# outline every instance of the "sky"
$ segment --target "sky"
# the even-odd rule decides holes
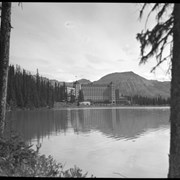
[[[161,81],[170,80],[170,74],[167,74],[168,62],[165,62],[152,73],[150,71],[157,63],[155,59],[151,59],[145,64],[139,65],[140,57],[140,44],[136,39],[136,34],[141,32],[145,27],[145,18],[139,21],[139,12],[142,5],[135,3],[47,3],[32,3],[22,3],[22,7],[16,3],[12,3],[12,11],[11,22],[12,28],[11,32],[10,59],[10,64],[18,65],[34,74],[35,74],[38,68],[39,74],[50,79],[54,79],[61,81],[71,82],[83,78],[91,81],[95,81],[108,74],[118,72],[132,71],[137,74],[147,79],[152,79]],[[150,27],[153,25],[154,21],[151,18],[148,22]]]

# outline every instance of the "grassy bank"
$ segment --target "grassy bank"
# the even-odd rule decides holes
[[[5,176],[26,177],[74,177],[72,178],[79,177],[87,177],[88,172],[84,173],[83,173],[81,169],[75,166],[73,168],[67,169],[60,163],[58,163],[54,160],[52,156],[45,157],[47,156],[44,155],[40,155],[38,151],[40,149],[34,150],[32,149],[32,145],[29,145],[22,140],[18,135],[10,135],[12,136],[5,137],[0,139],[0,176]],[[88,177],[94,177],[92,175]]]

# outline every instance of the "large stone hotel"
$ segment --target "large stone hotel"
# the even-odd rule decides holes
[[[114,84],[112,82],[109,84],[95,84],[91,83],[87,84],[80,84],[77,80],[74,84],[75,92],[75,96],[77,100],[78,98],[80,89],[81,91],[82,89],[84,100],[85,101],[90,101],[96,103],[112,103],[112,104],[116,103],[115,91]]]

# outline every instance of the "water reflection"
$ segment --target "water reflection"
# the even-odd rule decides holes
[[[102,132],[107,136],[117,138],[123,138],[130,139],[135,138],[148,130],[152,131],[157,130],[162,127],[167,128],[169,125],[168,119],[169,111],[157,110],[150,110],[138,109],[134,110],[130,109],[108,109],[104,110],[104,109],[91,110],[91,109],[84,110],[79,110],[73,111],[68,111],[71,117],[71,122],[72,126],[76,132],[86,132],[92,130],[98,130]]]
[[[20,134],[26,140],[37,139],[41,139],[44,137],[49,136],[53,133],[63,132],[67,132],[66,131],[68,127],[67,116],[67,112],[65,111],[58,112],[57,110],[56,114],[54,111],[50,110],[40,110],[38,111],[19,111],[9,112],[6,117],[13,130],[17,130]]]
[[[74,109],[68,109],[64,110],[49,110],[27,111],[21,111],[9,112],[7,115],[7,119],[10,123],[11,127],[19,132],[24,138],[24,139],[29,141],[32,139],[43,139],[43,137],[48,137],[52,135],[59,135],[60,132],[66,134],[68,130],[73,129],[75,134],[85,133],[89,134],[91,131],[97,131],[102,132],[105,136],[118,139],[124,138],[125,139],[132,139],[136,138],[143,133],[151,131],[157,131],[158,129],[167,128],[169,125],[168,117],[169,119],[169,110],[157,109]]]

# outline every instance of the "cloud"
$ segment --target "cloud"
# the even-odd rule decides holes
[[[122,59],[117,59],[117,62],[124,62],[126,60]]]
[[[85,55],[85,59],[86,57],[89,63],[94,65],[97,66],[100,64],[103,65],[103,62],[104,64],[106,60],[102,58],[95,55],[89,54],[86,53]]]
[[[130,44],[129,43],[125,44],[122,48],[122,50],[129,58],[133,59],[131,58],[135,59],[134,58],[139,56],[140,52],[140,48],[139,47],[138,49],[136,44]]]
[[[75,23],[74,23],[70,21],[66,21],[64,24],[66,28],[74,28],[75,27]]]

